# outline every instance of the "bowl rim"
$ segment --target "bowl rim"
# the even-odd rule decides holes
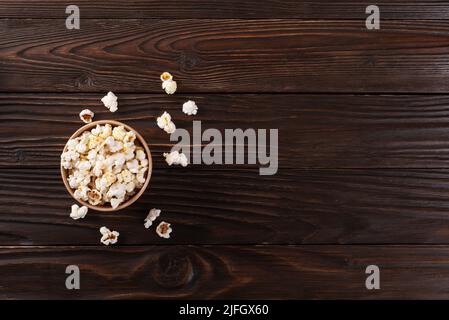
[[[87,207],[93,210],[105,212],[112,212],[121,210],[129,206],[135,202],[144,192],[148,186],[151,178],[152,170],[152,159],[150,150],[146,142],[143,137],[139,134],[137,130],[126,124],[115,120],[98,120],[84,125],[74,132],[67,141],[64,147],[63,152],[67,151],[67,142],[79,136],[84,132],[98,125],[110,124],[112,126],[123,126],[129,131],[133,131],[136,135],[136,140],[137,138],[144,149],[147,155],[148,163],[148,167],[146,179],[143,186],[141,187],[139,191],[126,201],[121,204],[116,208],[108,207],[96,206],[92,205],[86,201],[81,200],[75,198],[74,194],[74,190],[69,186],[67,179],[67,169],[63,168],[62,164],[60,162],[60,167],[61,175],[63,182],[67,190],[74,200],[75,200],[82,205]]]

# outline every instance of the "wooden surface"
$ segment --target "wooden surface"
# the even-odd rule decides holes
[[[447,284],[449,280],[449,246],[340,246],[168,246],[157,246],[138,246],[110,248],[106,250],[102,247],[86,247],[0,248],[0,271],[2,275],[2,285],[0,289],[0,298],[43,298],[124,299],[296,299],[300,297],[310,299],[334,298],[357,299],[390,299],[400,297],[411,299],[449,299]],[[383,271],[381,290],[365,290],[365,267],[375,261]],[[66,266],[76,264],[83,270],[79,290],[68,290],[64,287]]]
[[[311,0],[307,1],[289,0],[264,0],[262,4],[259,0],[230,0],[226,1],[216,0],[129,0],[125,1],[117,0],[77,0],[76,4],[82,9],[82,16],[86,18],[152,19],[157,18],[172,18],[176,19],[189,18],[201,19],[208,18],[218,19],[229,18],[243,18],[247,19],[270,18],[330,19],[366,19],[365,8],[374,3],[369,1],[353,0]],[[375,4],[382,8],[382,19],[389,19],[399,20],[410,19],[423,20],[427,19],[442,20],[448,19],[449,9],[446,1],[418,0],[376,0]],[[0,0],[0,18],[66,18],[65,7],[76,2],[57,0]]]
[[[286,299],[449,298],[449,1],[377,1],[381,11],[381,31],[368,31],[365,27],[365,7],[370,4],[363,1],[268,1],[261,5],[259,1],[77,1],[81,11],[81,30],[65,29],[65,0],[0,0],[0,276],[0,298],[14,299],[47,298],[80,299],[87,298]],[[69,218],[70,205],[74,203],[65,189],[59,174],[59,156],[68,137],[82,125],[77,113],[87,107],[95,112],[95,120],[112,119],[125,122],[143,134],[153,154],[154,169],[150,186],[141,199],[127,209],[112,214],[90,211],[85,219],[75,221]],[[174,144],[154,121],[165,109],[172,114],[177,126],[192,132],[192,120],[202,120],[202,129],[279,129],[279,170],[275,176],[261,176],[255,165],[192,165],[185,168],[167,167],[162,155]],[[162,208],[162,218],[173,225],[172,239],[165,240],[143,227],[143,219],[152,207]],[[81,291],[65,289],[65,266],[75,264],[81,268]],[[365,268],[373,263],[381,269],[381,290],[365,289]],[[116,247],[102,247],[98,228],[104,225],[122,233]],[[171,71],[178,82],[178,92],[170,97],[162,91],[159,76],[162,71]],[[112,114],[99,102],[109,89],[119,96],[119,111]],[[194,117],[185,116],[180,108],[187,99],[196,100],[200,112]]]
[[[260,19],[254,20],[232,19],[82,19],[81,30],[67,30],[63,19],[1,19],[0,24],[1,85],[0,92],[103,92],[109,90],[120,92],[143,92],[160,93],[160,70],[174,70],[179,86],[179,93],[281,92],[396,93],[443,93],[449,91],[449,68],[446,63],[449,41],[449,20],[396,20],[383,22],[381,31],[367,31],[363,20],[336,20]]]

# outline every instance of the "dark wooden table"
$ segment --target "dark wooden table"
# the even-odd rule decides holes
[[[449,1],[375,1],[381,11],[381,30],[367,30],[365,25],[367,1],[280,1],[156,0],[124,1],[0,0],[0,298],[266,298],[285,299],[314,298],[449,298]],[[96,120],[113,119],[125,122],[143,133],[153,153],[154,169],[150,187],[135,205],[114,214],[90,211],[86,219],[74,221],[68,217],[72,202],[59,175],[59,156],[68,137],[82,124],[77,115],[85,106],[96,112]],[[260,176],[255,165],[192,165],[186,168],[168,168],[162,156],[173,144],[154,121],[165,109],[172,114],[178,127],[192,130],[192,120],[201,120],[204,128],[279,128],[279,172],[274,176]],[[143,228],[143,219],[151,207],[162,208],[164,220],[173,223],[172,239],[166,240]],[[81,30],[65,29],[65,7],[70,4],[77,4],[81,11]],[[114,248],[100,245],[98,228],[105,225],[121,232],[120,241]],[[365,268],[372,263],[380,268],[381,290],[365,289]],[[171,71],[178,82],[178,92],[171,97],[162,92],[159,76],[162,71]],[[66,265],[79,265],[81,272],[81,290],[66,290]],[[119,112],[112,114],[99,101],[109,89],[119,96]],[[201,109],[194,119],[181,113],[181,104],[189,99],[195,100]]]

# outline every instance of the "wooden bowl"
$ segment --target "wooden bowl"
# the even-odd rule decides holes
[[[135,132],[136,136],[136,141],[138,141],[141,146],[145,150],[148,161],[148,168],[145,182],[141,189],[135,194],[127,200],[114,209],[109,205],[103,205],[95,206],[85,201],[74,198],[74,190],[70,186],[67,180],[67,176],[68,170],[60,166],[62,179],[66,188],[72,197],[78,202],[82,205],[94,210],[106,212],[111,212],[120,210],[127,207],[133,203],[143,194],[149,183],[151,177],[152,169],[152,162],[151,153],[149,149],[147,144],[143,138],[136,130],[129,126],[123,123],[117,121],[111,120],[102,120],[100,121],[95,121],[85,125],[77,130],[69,139],[73,139],[81,135],[84,131],[90,130],[98,125],[102,125],[109,124],[114,127],[117,126],[123,126],[129,131]],[[63,152],[67,151],[67,145],[65,145]]]

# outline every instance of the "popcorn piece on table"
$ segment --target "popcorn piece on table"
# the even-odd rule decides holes
[[[190,115],[196,115],[198,110],[198,108],[195,102],[191,100],[189,100],[183,104],[183,108],[182,109],[185,114]]]
[[[173,76],[169,73],[167,72],[163,72],[160,77],[162,82],[162,88],[164,89],[167,94],[173,94],[175,93],[177,89],[177,85],[176,81],[173,80]]]
[[[165,111],[161,116],[157,118],[157,125],[166,132],[170,134],[176,131],[176,127],[169,113]]]
[[[168,72],[163,72],[160,77],[161,81],[169,81],[173,80],[173,76]]]
[[[144,221],[144,227],[148,229],[152,224],[155,219],[160,216],[161,211],[160,209],[152,208],[147,216]]]
[[[101,99],[101,100],[105,106],[106,107],[112,112],[116,112],[118,110],[118,106],[117,97],[113,92],[108,92],[108,94]]]
[[[85,123],[91,123],[93,118],[94,118],[94,113],[92,111],[88,109],[85,109],[81,111],[79,115],[80,119]]]
[[[185,167],[188,165],[188,161],[186,155],[177,151],[173,151],[173,152],[163,154],[167,163],[169,166],[174,165],[180,165],[184,167]]]
[[[101,240],[99,241],[105,245],[115,244],[117,241],[119,236],[119,232],[110,230],[106,227],[104,226],[100,228],[100,232],[102,235]]]
[[[166,239],[170,238],[170,233],[173,231],[170,224],[163,221],[157,226],[156,231],[156,233],[161,237]]]
[[[74,204],[71,206],[71,210],[70,217],[75,220],[81,219],[85,217],[88,211],[88,208],[85,206],[80,207],[76,204]]]

